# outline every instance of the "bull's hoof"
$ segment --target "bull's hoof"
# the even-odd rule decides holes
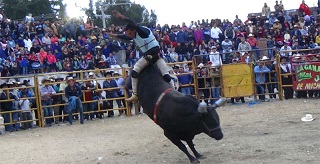
[[[207,157],[205,156],[200,154],[195,157],[198,159],[205,159]]]
[[[196,164],[200,163],[200,161],[196,159],[196,160],[191,161],[191,164]]]

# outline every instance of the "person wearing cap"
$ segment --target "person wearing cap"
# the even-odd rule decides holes
[[[95,96],[96,92],[94,91],[97,89],[101,89],[101,86],[97,80],[95,80],[95,74],[93,72],[89,72],[87,80],[89,81],[84,82],[81,88],[83,90],[84,96],[84,101],[92,101],[94,96]],[[93,107],[93,103],[86,103],[84,104],[83,105],[83,111],[85,112],[89,112],[93,110],[92,105]],[[93,111],[92,113],[88,114],[84,114],[84,119],[91,120],[95,120]]]
[[[138,101],[137,93],[138,75],[141,71],[143,69],[147,66],[148,66],[149,62],[154,63],[158,68],[163,76],[164,80],[168,82],[170,82],[171,78],[169,74],[168,73],[167,67],[165,61],[161,58],[159,58],[159,52],[160,48],[158,42],[153,34],[150,29],[137,25],[137,24],[120,13],[115,10],[112,12],[115,17],[124,21],[127,23],[125,30],[126,34],[122,35],[113,34],[109,34],[109,36],[114,37],[121,39],[128,40],[133,40],[143,53],[145,57],[138,60],[136,64],[134,66],[132,73],[131,72],[132,78],[132,85],[133,93],[131,97],[126,100],[130,102],[134,102]]]
[[[266,83],[266,73],[269,73],[270,71],[270,69],[266,67],[264,62],[261,61],[269,60],[269,58],[265,56],[263,56],[263,57],[258,64],[254,68],[255,77],[257,92],[258,95],[259,93],[259,98],[263,103],[265,100],[265,95]]]
[[[112,77],[112,72],[106,72],[105,76],[106,78],[106,79],[103,83],[103,88],[115,88],[120,87],[117,84],[116,80],[115,79],[111,79]],[[119,90],[108,90],[104,91],[106,92],[106,97],[107,99],[114,98],[119,98],[118,93]],[[122,108],[123,107],[121,103],[121,100],[116,100],[116,101],[118,108]],[[113,117],[114,115],[114,114],[113,110],[108,112],[108,117]],[[115,100],[109,100],[108,103],[110,104],[110,108],[113,109],[114,105],[113,107],[113,101]],[[121,115],[121,112],[120,113]]]
[[[75,79],[72,77],[68,77],[67,80],[68,85],[65,89],[65,95],[68,100],[68,104],[66,107],[66,109],[69,115],[68,122],[69,120],[69,125],[72,125],[73,121],[73,111],[78,110],[80,115],[80,123],[83,124],[84,122],[84,118],[82,100],[81,102],[82,92],[81,87],[75,83]]]
[[[0,85],[0,89],[1,88],[3,92],[0,95],[0,100],[6,100],[8,101],[1,102],[0,105],[3,112],[13,111],[18,109],[16,105],[15,107],[15,102],[14,100],[18,100],[18,96],[17,98],[12,92],[10,88],[12,87],[13,83],[9,81],[10,82],[6,82]],[[12,123],[14,124],[11,124],[5,125],[5,131],[14,132],[12,131],[17,131],[20,129],[20,125],[19,124],[15,124],[13,122],[19,121],[19,113],[15,112],[11,113],[13,114],[7,113],[3,113],[2,115],[4,119],[4,123]],[[11,99],[13,100],[9,100],[10,99]]]
[[[274,13],[271,13],[270,15],[269,22],[272,27],[274,23],[277,18],[276,18]]]
[[[40,88],[41,104],[42,104],[44,117],[51,117],[53,116],[53,112],[52,107],[47,107],[48,105],[52,105],[52,95],[53,97],[56,93],[52,86],[48,84],[52,81],[48,78],[50,77],[43,77],[42,81],[41,79],[42,85]],[[53,118],[45,118],[46,126],[52,126]]]
[[[288,42],[284,42],[284,44],[280,49],[280,55],[284,57],[288,57],[293,55],[292,54],[291,50],[292,50],[290,46],[288,46],[289,43]]]
[[[227,57],[228,59],[227,54],[228,56],[230,55],[226,53],[231,53],[233,50],[233,42],[228,38],[230,37],[225,37],[225,38],[224,42],[223,40],[221,44],[223,52],[222,56],[222,60],[225,64],[227,61]],[[213,46],[212,49],[217,49],[216,46]]]
[[[211,47],[211,49],[209,53],[209,60],[211,63],[210,67],[211,66],[216,67],[220,67],[222,65],[223,61],[221,58],[221,57],[218,51],[217,50],[216,46],[212,46],[214,47]],[[224,54],[224,58],[226,55],[227,54]],[[223,60],[226,61],[226,58]],[[223,57],[223,54],[222,55]]]

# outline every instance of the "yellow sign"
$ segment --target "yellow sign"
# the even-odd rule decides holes
[[[254,94],[254,75],[253,70],[251,66],[247,64],[230,64],[226,65],[222,65],[221,72],[222,70],[221,76],[222,74],[222,90],[225,98],[226,97],[243,97],[250,96]]]

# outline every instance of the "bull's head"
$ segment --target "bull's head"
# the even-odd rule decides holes
[[[223,138],[223,134],[220,126],[220,122],[218,114],[216,111],[216,108],[221,106],[225,104],[226,102],[226,98],[221,98],[217,101],[216,101],[214,105],[210,107],[206,107],[208,106],[203,102],[200,103],[198,109],[199,112],[202,113],[201,121],[203,125],[204,129],[204,133],[205,133],[211,137],[217,139],[215,140],[219,140]]]

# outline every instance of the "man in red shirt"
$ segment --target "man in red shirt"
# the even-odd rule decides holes
[[[257,40],[254,36],[253,34],[249,34],[248,37],[247,41],[250,45],[253,51],[255,48],[257,50],[256,53],[256,59],[260,59],[260,51],[258,51],[257,42]]]
[[[302,3],[299,8],[299,11],[305,14],[305,15],[309,15],[310,17],[311,13],[309,6],[307,4],[306,5],[304,0],[303,0],[302,1]]]

